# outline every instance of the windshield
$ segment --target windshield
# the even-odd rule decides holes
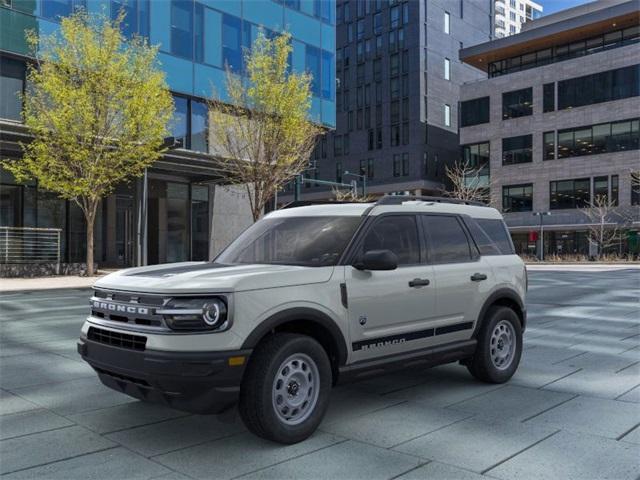
[[[215,261],[224,264],[284,264],[317,267],[335,265],[343,252],[361,220],[361,217],[350,216],[291,217],[267,218],[259,221],[249,228],[224,250]]]

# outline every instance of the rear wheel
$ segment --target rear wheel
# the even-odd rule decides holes
[[[321,345],[311,337],[290,333],[278,333],[264,340],[255,350],[242,382],[239,409],[242,419],[249,430],[258,436],[281,443],[290,444],[304,440],[314,432],[324,416],[328,404],[332,380],[331,366],[327,354]]]
[[[518,316],[510,307],[496,306],[489,309],[477,337],[478,344],[476,352],[468,363],[467,367],[470,373],[479,380],[491,383],[504,383],[512,377],[518,367],[522,351],[522,335],[520,321]]]

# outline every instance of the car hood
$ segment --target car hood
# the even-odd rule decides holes
[[[112,273],[102,278],[95,283],[96,288],[154,293],[207,293],[255,290],[325,282],[329,280],[335,267],[311,267],[257,264],[241,265],[225,265],[208,262],[183,262],[126,269]]]

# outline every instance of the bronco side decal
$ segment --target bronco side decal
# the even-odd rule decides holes
[[[471,329],[474,322],[464,322],[446,326],[401,334],[393,335],[360,341],[352,343],[352,350],[354,351],[375,349],[403,343],[414,340],[431,337],[435,335],[441,335],[454,332]]]

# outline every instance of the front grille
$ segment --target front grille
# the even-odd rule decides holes
[[[94,317],[116,322],[125,323],[157,329],[164,330],[168,330],[164,320],[163,316],[155,313],[157,309],[162,308],[167,299],[161,296],[157,296],[144,294],[123,292],[114,292],[95,289],[94,294],[90,301],[91,309],[91,315]]]
[[[90,327],[88,333],[87,338],[92,341],[112,346],[134,350],[145,351],[147,338],[143,336],[133,335],[116,332],[111,331],[94,327]]]

